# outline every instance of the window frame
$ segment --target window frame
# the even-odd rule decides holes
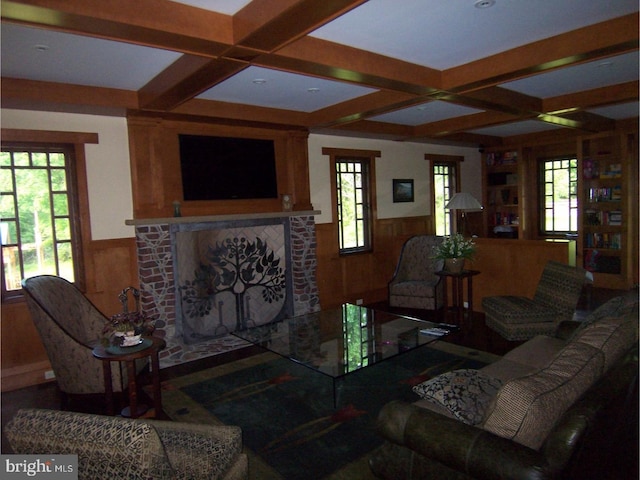
[[[333,221],[336,231],[336,238],[338,254],[344,256],[372,252],[374,248],[374,219],[377,217],[376,210],[375,158],[380,157],[382,152],[376,151],[349,149],[323,148],[322,153],[330,157],[331,167],[331,195],[332,203]],[[365,245],[361,247],[345,248],[344,250],[340,245],[340,233],[341,227],[338,209],[337,164],[345,161],[350,162],[355,161],[367,165],[368,174],[365,180],[366,186],[364,206],[365,214]]]
[[[435,166],[446,166],[451,169],[453,169],[453,173],[449,174],[450,181],[454,184],[449,187],[450,193],[449,198],[445,200],[445,206],[454,194],[460,192],[460,172],[461,162],[464,161],[464,156],[432,154],[425,154],[424,159],[430,162],[430,183],[431,197],[430,213],[432,220],[432,231],[436,235],[436,200],[435,177]],[[445,232],[446,237],[458,231],[458,217],[457,212],[445,209],[445,214],[449,219],[449,233]]]
[[[69,215],[72,240],[71,245],[74,257],[74,283],[82,292],[86,291],[86,254],[85,245],[91,238],[85,151],[85,144],[98,144],[98,135],[94,133],[45,131],[10,129],[1,129],[2,147],[41,151],[48,148],[60,149],[64,148],[68,154],[68,163],[66,167],[68,187]],[[24,300],[24,294],[22,290],[5,290],[4,267],[3,266],[0,290],[3,303],[10,303]]]
[[[564,237],[568,234],[577,234],[579,230],[579,214],[580,204],[579,206],[578,163],[577,156],[573,155],[560,155],[554,157],[538,159],[537,169],[538,187],[538,211],[540,212],[538,226],[539,234],[544,237]],[[575,191],[571,194],[571,176],[569,173],[569,183],[568,187],[569,193],[569,230],[546,230],[546,213],[548,209],[546,205],[546,183],[547,163],[557,161],[573,161],[575,164],[574,178],[573,182]],[[575,210],[575,225],[571,224],[571,210]],[[571,207],[571,200],[575,198],[575,207]],[[571,168],[563,168],[568,171]],[[553,169],[554,171],[560,169]]]

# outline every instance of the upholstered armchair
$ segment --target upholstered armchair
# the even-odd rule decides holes
[[[482,304],[486,318],[486,325],[509,341],[523,341],[538,335],[549,335],[555,332],[559,323],[565,320],[571,320],[575,312],[583,287],[587,281],[587,273],[583,268],[575,267],[550,260],[545,266],[533,297],[529,298],[521,296],[495,296],[482,298]]]
[[[60,277],[48,275],[42,275],[29,278],[22,281],[23,290],[32,319],[38,331],[53,369],[59,389],[64,395],[63,402],[69,394],[93,394],[104,393],[104,379],[101,361],[93,357],[92,350],[100,341],[105,324],[108,320],[75,285]],[[120,365],[117,361],[112,367],[112,383],[114,392],[122,392],[127,385],[126,370],[120,369]],[[138,373],[145,367],[146,361],[137,364]]]
[[[9,422],[5,428],[5,433],[14,454],[45,454],[78,455],[78,479],[214,479],[235,480],[248,478],[248,463],[246,454],[242,453],[242,430],[236,426],[209,425],[141,419],[130,419],[51,410],[31,409],[21,409]]]
[[[389,291],[389,305],[393,307],[415,308],[429,310],[436,310],[442,306],[443,298],[443,285],[440,278],[434,272],[442,270],[443,261],[433,258],[434,248],[442,242],[442,237],[430,235],[417,235],[408,239],[403,246],[394,276],[388,285]]]

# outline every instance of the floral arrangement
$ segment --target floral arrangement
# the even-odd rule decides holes
[[[460,234],[455,234],[445,238],[441,244],[434,249],[434,258],[439,259],[461,258],[466,259],[472,259],[476,249],[475,244],[471,239],[466,239]]]
[[[147,318],[142,314],[138,312],[127,312],[112,316],[103,328],[103,345],[107,346],[111,345],[116,346],[126,346],[137,343],[141,336],[147,336],[152,334],[155,328],[154,322]]]
[[[123,312],[112,316],[105,324],[102,333],[102,344],[105,346],[131,346],[139,343],[142,335],[148,336],[152,334],[155,328],[153,321],[147,317],[140,311],[139,304],[139,291],[133,287],[128,287],[121,292],[119,298],[123,306]],[[128,292],[132,290],[135,301],[135,311],[128,311]]]

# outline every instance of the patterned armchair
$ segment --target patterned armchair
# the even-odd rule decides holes
[[[587,281],[587,272],[581,268],[575,267],[549,260],[544,269],[532,299],[520,296],[498,296],[486,297],[482,299],[482,305],[485,312],[487,326],[509,341],[523,341],[538,335],[553,335],[561,321],[572,319],[584,285]]]
[[[389,306],[396,307],[414,308],[430,310],[436,310],[442,306],[443,298],[443,284],[434,272],[442,270],[443,261],[433,258],[434,248],[442,242],[442,237],[430,235],[418,235],[408,239],[403,246],[394,276],[388,285],[389,291]]]
[[[104,393],[104,379],[101,361],[93,357],[92,350],[100,340],[105,323],[108,319],[85,297],[75,285],[60,277],[48,275],[40,275],[23,280],[22,285],[31,316],[43,343],[60,389],[67,398],[65,394],[91,394]],[[112,366],[112,383],[114,392],[122,392],[127,385],[126,370],[121,371],[119,362]],[[138,373],[146,366],[146,360],[137,364]]]
[[[5,428],[5,433],[14,454],[43,454],[78,455],[78,479],[85,479],[217,479],[232,480],[248,478],[248,462],[246,454],[242,454],[242,433],[238,426],[218,426],[165,421],[132,419],[49,410],[31,409],[21,409]]]

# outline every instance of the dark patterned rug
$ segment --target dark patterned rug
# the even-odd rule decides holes
[[[434,345],[408,352],[376,365],[351,374],[337,381],[338,405],[334,407],[333,379],[271,353],[262,354],[174,379],[163,384],[163,401],[165,412],[175,421],[237,425],[243,428],[243,442],[250,459],[250,478],[298,480],[327,479],[373,479],[367,464],[369,453],[383,442],[375,431],[375,420],[381,407],[393,398],[414,401],[418,398],[411,390],[412,386],[447,371],[463,368],[478,368],[496,359],[493,355],[439,342]]]

